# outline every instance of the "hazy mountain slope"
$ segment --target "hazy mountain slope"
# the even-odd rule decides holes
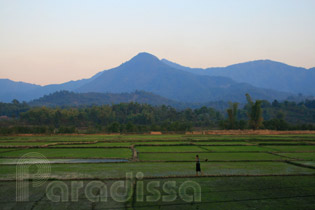
[[[282,91],[295,93],[299,93],[315,95],[315,68],[309,69],[302,68],[290,66],[282,63],[269,60],[260,60],[237,64],[225,67],[219,68],[210,68],[206,69],[194,68],[185,67],[162,58],[162,62],[174,68],[201,75],[216,76],[221,76],[228,77],[232,79],[237,82],[244,82],[252,85],[257,87],[266,88]]]
[[[37,89],[41,87],[41,86],[28,83],[21,82],[17,82],[7,79],[0,79],[0,101],[5,102],[10,102],[14,99],[18,99],[21,101],[25,101],[29,100],[29,93],[31,93]]]
[[[0,79],[0,101],[5,102],[10,102],[14,99],[18,99],[20,101],[29,101],[57,91],[64,90],[72,91],[91,81],[92,81],[99,76],[102,72],[99,72],[99,73],[88,79],[84,79],[75,81],[70,81],[65,83],[59,84],[55,84],[43,86],[37,85],[21,82],[16,82],[11,80],[5,79]]]

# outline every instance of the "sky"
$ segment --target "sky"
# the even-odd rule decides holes
[[[115,67],[128,60],[140,52],[149,52],[161,59],[165,58],[185,66],[206,68],[224,66],[253,60],[268,59],[286,63],[290,65],[308,68],[315,67],[315,0],[309,0],[0,0],[0,78],[6,78],[16,81],[22,81],[39,85],[56,84],[90,77],[98,72]]]

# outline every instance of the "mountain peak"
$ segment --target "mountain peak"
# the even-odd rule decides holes
[[[132,62],[139,62],[150,63],[160,61],[157,57],[149,53],[145,52],[141,52],[138,54],[129,61]]]

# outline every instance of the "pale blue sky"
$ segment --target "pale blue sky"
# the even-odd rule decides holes
[[[191,67],[206,67],[223,66],[258,59],[269,59],[287,63],[287,64],[309,68],[315,66],[315,0],[176,0],[58,0],[0,0],[0,78],[7,78],[17,81],[23,81],[38,84],[45,84],[58,83],[89,77],[102,70],[117,66],[139,53],[145,51],[153,54],[160,58],[164,58]]]

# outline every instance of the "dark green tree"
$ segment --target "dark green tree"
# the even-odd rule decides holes
[[[261,105],[262,101],[261,100],[257,100],[256,99],[255,104],[252,100],[249,94],[247,92],[246,97],[248,104],[248,111],[249,127],[255,130],[261,127],[263,122],[262,112]]]
[[[229,129],[233,129],[237,128],[237,117],[238,107],[238,103],[230,103],[230,107],[231,108],[227,109],[228,119],[228,127]]]

